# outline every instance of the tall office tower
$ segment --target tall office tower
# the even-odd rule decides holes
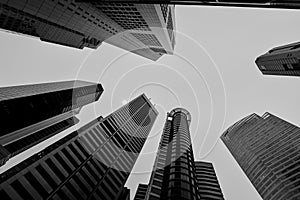
[[[156,60],[164,54],[173,54],[175,43],[175,6],[166,4],[134,4],[126,3],[128,4],[108,3],[92,3],[96,8],[106,15],[123,29],[122,33],[114,36],[107,39],[106,42],[137,54],[143,56],[152,60]]]
[[[129,192],[124,185],[143,146],[156,118],[158,113],[146,96],[143,94],[104,118],[99,117],[77,130],[54,143],[38,153],[32,156],[15,166],[0,175],[0,192],[1,198],[9,200],[22,199],[26,200],[33,199],[61,199],[65,200],[74,199],[108,200],[123,199],[120,197],[127,197]]]
[[[200,161],[195,161],[195,165],[196,177],[198,185],[198,191],[200,195],[200,199],[223,200],[224,200],[223,196],[217,177],[212,163]]]
[[[0,137],[0,166],[4,164],[10,157],[14,156],[39,143],[60,132],[77,123],[78,119],[74,115],[79,113],[80,110],[83,106],[98,100],[103,91],[101,84],[92,83],[83,81],[65,81],[63,82],[57,82],[36,84],[5,87],[0,88],[0,114],[1,118]]]
[[[266,75],[274,75],[295,76],[300,76],[300,42],[296,42],[298,43],[294,43],[277,47],[274,48],[268,51],[267,53],[260,56],[255,60],[255,62],[262,73]]]
[[[148,185],[144,184],[139,184],[135,195],[134,200],[145,200],[146,194],[148,187]]]
[[[155,4],[140,5],[132,4],[100,3],[76,2],[73,0],[38,0],[0,0],[0,28],[13,32],[37,37],[44,41],[81,49],[87,47],[94,49],[98,48],[104,41],[152,60],[156,60],[164,54],[173,54],[175,42],[175,18],[175,5],[161,4],[153,5]]]
[[[167,116],[157,154],[152,172],[148,186],[146,185],[140,185],[137,191],[136,199],[155,200],[179,200],[177,199],[186,200],[196,200],[201,199],[201,192],[198,188],[197,175],[196,167],[195,166],[191,140],[190,136],[189,127],[191,120],[191,116],[189,112],[182,108],[175,108]],[[207,186],[207,190],[211,189],[214,191],[215,187],[210,187],[212,183],[208,182]],[[204,187],[205,182],[200,182],[202,187]],[[197,174],[201,174],[200,170]],[[220,200],[224,198],[216,198]],[[143,198],[144,194],[146,198]],[[199,180],[201,180],[200,176]]]
[[[260,195],[265,200],[295,200],[300,198],[300,152],[299,148],[300,142],[300,128],[285,121],[269,113],[265,113],[261,117],[255,114],[252,114],[235,123],[224,132],[221,137],[222,140]]]

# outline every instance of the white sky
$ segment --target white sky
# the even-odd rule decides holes
[[[43,42],[37,39],[4,32],[0,32],[0,49],[1,61],[0,86],[46,82],[62,80],[79,79],[102,83],[105,91],[98,102],[85,107],[78,116],[80,120],[80,124],[11,159],[4,167],[0,168],[0,172],[41,149],[51,142],[60,138],[75,129],[100,115],[106,116],[125,102],[143,92],[147,95],[156,106],[160,113],[130,177],[127,182],[127,186],[131,188],[131,196],[134,196],[136,187],[140,183],[148,183],[154,160],[166,114],[172,108],[181,106],[190,111],[192,116],[191,132],[195,158],[213,162],[226,200],[260,200],[260,197],[223,144],[218,138],[225,129],[236,121],[249,114],[255,112],[261,115],[267,111],[300,126],[300,120],[297,116],[300,110],[298,105],[300,97],[298,90],[300,83],[296,77],[285,77],[263,76],[254,63],[255,58],[275,46],[297,41],[299,40],[300,30],[298,23],[300,16],[300,11],[294,10],[275,10],[176,6],[177,43],[174,56],[164,56],[156,63],[107,44],[102,44],[96,51],[88,49],[79,50]]]

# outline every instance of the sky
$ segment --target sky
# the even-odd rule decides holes
[[[299,103],[300,95],[298,91],[300,84],[296,77],[263,76],[254,63],[255,58],[276,46],[298,41],[300,32],[298,21],[300,17],[300,11],[294,10],[283,10],[244,8],[232,8],[189,6],[177,6],[175,11],[176,15],[176,43],[174,55],[165,55],[156,62],[149,60],[108,44],[104,43],[96,50],[88,49],[80,50],[44,42],[36,38],[0,31],[0,49],[1,61],[0,86],[5,86],[46,82],[76,79],[94,82],[100,82],[105,89],[99,101],[83,108],[78,116],[80,120],[79,124],[43,142],[29,150],[9,160],[7,164],[0,168],[0,173],[39,150],[97,117],[101,115],[105,117],[131,99],[142,93],[147,95],[160,113],[152,129],[140,155],[126,184],[131,190],[132,199],[139,183],[148,183],[167,112],[176,107],[183,107],[190,111],[192,118],[190,129],[195,159],[213,162],[225,199],[230,200],[260,200],[261,198],[219,138],[223,131],[238,120],[254,112],[261,115],[265,112],[270,112],[296,125],[300,126],[300,118],[296,116],[300,110]]]

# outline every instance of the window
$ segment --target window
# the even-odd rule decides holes
[[[2,198],[7,200],[11,200],[11,199],[8,195],[4,190],[0,190],[0,195]]]
[[[109,120],[104,120],[103,123],[112,134],[113,132],[114,134],[115,130],[112,125],[107,121]]]
[[[57,184],[53,179],[46,171],[41,165],[37,165],[39,166],[36,166],[36,169],[44,179],[53,189],[57,187]]]
[[[64,189],[59,189],[57,193],[60,198],[65,200],[69,200],[70,199],[65,193],[63,190]]]
[[[65,177],[61,171],[53,162],[49,157],[46,161],[46,162],[51,169],[55,174],[56,175],[57,175],[60,180],[63,181],[65,180]]]
[[[68,181],[65,185],[68,190],[72,193],[75,198],[79,200],[80,198],[81,200],[81,195],[79,193],[77,189],[75,189],[73,185],[69,182]]]
[[[48,195],[48,193],[39,181],[33,176],[31,172],[29,172],[24,175],[25,177],[28,181],[35,189],[41,196],[41,197],[46,199],[46,198]]]
[[[67,150],[65,147],[63,150],[62,148],[62,152],[67,158],[74,167],[77,167],[79,165],[73,157]]]
[[[90,186],[93,187],[94,185],[93,181],[91,180],[89,176],[85,173],[83,169],[82,168],[79,172],[81,175]]]
[[[27,200],[33,200],[32,196],[29,193],[19,181],[20,180],[15,180],[15,181],[11,183],[11,185],[21,197]]]

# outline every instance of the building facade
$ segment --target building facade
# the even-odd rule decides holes
[[[293,43],[273,48],[266,53],[258,57],[255,61],[256,64],[261,72],[265,75],[271,75],[292,76],[300,76],[300,42],[295,42],[297,43]]]
[[[92,83],[83,81],[66,81],[62,82],[57,82],[36,84],[5,87],[0,88],[0,114],[1,118],[0,137],[0,149],[2,149],[0,157],[2,166],[11,157],[16,155],[41,142],[77,123],[78,123],[78,119],[73,116],[79,113],[80,109],[87,104],[97,101],[100,97],[103,91],[101,84]]]
[[[152,60],[156,60],[164,54],[173,54],[175,42],[175,6],[166,4],[145,4],[141,5],[129,3],[97,3],[97,1],[87,2],[79,2],[72,0],[42,0],[38,1],[34,0],[0,0],[0,28],[11,32],[28,35],[39,38],[43,41],[81,49],[85,47],[95,49],[99,47],[103,41]]]
[[[294,200],[300,198],[300,153],[299,149],[300,139],[300,128],[269,113],[265,113],[264,115],[260,116],[256,114],[252,114],[242,119],[231,126],[222,134],[221,138],[224,143],[232,155],[249,179],[260,195],[265,200]]]
[[[120,197],[128,197],[129,190],[123,187],[140,152],[156,118],[158,113],[146,96],[143,94],[109,115],[105,118],[99,117],[77,130],[54,143],[38,153],[32,156],[15,166],[0,175],[0,193],[4,199],[22,199],[26,200],[33,199],[84,199],[107,200],[124,199]]]
[[[201,199],[201,196],[197,180],[197,173],[203,176],[200,170],[197,172],[193,152],[189,129],[189,127],[191,120],[191,116],[189,112],[182,108],[175,108],[167,116],[161,139],[149,183],[148,185],[140,185],[137,191],[136,196],[137,199],[154,200],[196,200]],[[201,182],[203,188],[205,183]],[[220,200],[224,198],[216,198]],[[200,182],[201,177],[199,177]],[[144,193],[145,197],[143,199]]]
[[[196,176],[198,187],[198,191],[200,195],[200,199],[213,200],[224,200],[224,198],[214,169],[213,164],[209,162],[199,161],[195,161],[195,166]]]
[[[111,2],[120,3],[124,2],[128,3],[143,4],[147,3],[147,4],[151,3],[156,4],[166,4],[166,3],[178,5],[186,5],[191,6],[195,5],[202,6],[214,6],[221,7],[219,6],[230,7],[245,7],[260,8],[293,9],[300,9],[300,4],[299,0],[207,0],[203,1],[199,0],[149,0],[101,0],[101,2]],[[96,0],[94,0],[76,0],[76,2],[92,2]]]
[[[139,184],[135,195],[134,198],[134,200],[145,200],[146,194],[148,187],[148,185],[144,184]]]

